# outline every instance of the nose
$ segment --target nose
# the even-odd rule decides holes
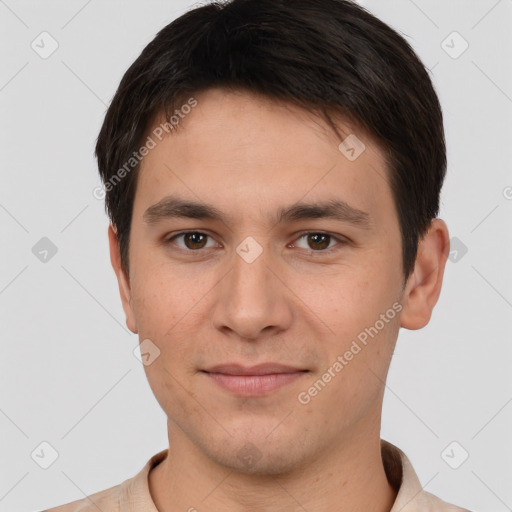
[[[212,315],[213,326],[226,334],[233,333],[238,337],[247,340],[257,340],[288,329],[292,320],[292,305],[290,289],[286,285],[284,276],[279,273],[277,262],[273,260],[269,250],[264,249],[262,253],[255,259],[245,258],[243,252],[234,254],[231,268],[214,289],[215,299]]]

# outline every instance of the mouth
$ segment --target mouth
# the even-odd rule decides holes
[[[239,396],[253,397],[266,395],[306,375],[310,371],[307,370],[275,363],[264,363],[250,367],[246,367],[236,364],[217,365],[206,370],[200,370],[211,380],[222,389]]]

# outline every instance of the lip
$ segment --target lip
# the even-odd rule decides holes
[[[254,366],[248,367],[238,364],[223,364],[212,367],[205,371],[208,373],[216,373],[232,375],[248,376],[257,376],[273,374],[285,374],[306,371],[295,367],[269,362],[271,363],[262,363]]]
[[[309,371],[274,363],[264,363],[259,365],[248,367],[236,364],[231,364],[219,365],[203,371],[209,379],[223,389],[239,396],[252,397],[267,395],[300,378]]]

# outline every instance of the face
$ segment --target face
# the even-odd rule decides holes
[[[210,90],[196,97],[199,104],[180,123],[179,129],[159,142],[142,161],[133,211],[129,250],[130,278],[117,269],[128,327],[160,354],[145,369],[152,390],[169,419],[170,436],[180,437],[191,450],[222,466],[252,473],[281,473],[330,455],[334,446],[345,446],[359,436],[378,434],[385,378],[400,325],[404,297],[399,223],[380,149],[364,134],[341,122],[340,129],[364,142],[365,149],[355,160],[360,146],[338,148],[340,141],[320,118],[299,109],[247,94]],[[111,236],[111,251],[117,251]]]

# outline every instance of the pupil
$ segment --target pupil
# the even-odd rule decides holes
[[[185,238],[187,246],[191,245],[194,247],[188,247],[191,248],[199,248],[197,247],[198,243],[202,248],[201,242],[202,241],[197,239],[205,239],[205,235],[204,235],[200,233],[188,233]],[[187,242],[191,242],[191,244],[188,244]]]
[[[313,244],[318,244],[320,243],[321,247],[316,247],[322,249],[328,247],[329,243],[329,235],[321,234],[312,234],[314,235],[310,235],[310,240],[313,239]],[[323,243],[318,241],[319,237],[323,237],[324,241]]]

